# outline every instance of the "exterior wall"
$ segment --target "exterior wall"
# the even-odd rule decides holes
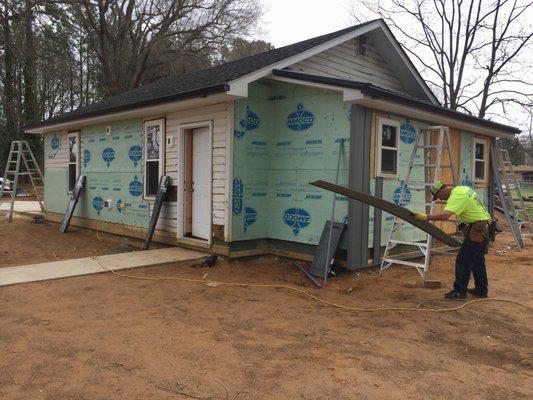
[[[335,182],[341,140],[345,140],[339,173],[339,182],[346,182],[348,174],[350,111],[349,105],[342,102],[342,94],[297,86],[267,81],[251,85],[249,98],[235,101],[233,165],[232,234],[233,241],[268,238],[314,245],[318,243],[326,220],[331,219],[333,195],[310,185],[309,182],[319,179]],[[347,199],[337,195],[335,221],[345,221],[347,217]]]
[[[106,126],[94,126],[81,129],[80,133],[81,159],[80,172],[87,177],[86,184],[74,213],[74,216],[135,227],[147,227],[149,220],[149,203],[143,199],[142,190],[138,190],[136,183],[142,183],[142,161],[132,153],[132,146],[143,146],[143,120],[132,120],[111,124],[111,135],[106,136]],[[69,198],[67,190],[67,171],[68,151],[67,132],[45,135],[45,211],[61,214],[65,213]],[[110,210],[103,207],[103,201],[111,198],[113,206]],[[56,148],[54,137],[60,140],[60,147]],[[125,209],[118,206],[124,203]]]
[[[300,62],[291,66],[292,70],[305,72],[311,74],[371,83],[384,88],[401,93],[407,93],[403,87],[401,82],[394,74],[376,48],[369,42],[367,47],[367,57],[356,56],[355,40],[351,40]]]
[[[80,166],[81,174],[87,176],[87,182],[73,216],[135,228],[148,228],[153,200],[144,200],[142,191],[143,177],[143,163],[142,154],[132,152],[132,146],[144,147],[143,119],[118,122],[111,124],[111,135],[106,135],[106,126],[102,125],[87,127],[80,130],[81,161]],[[179,125],[197,122],[211,122],[213,126],[213,160],[212,188],[213,207],[212,224],[224,225],[226,204],[225,197],[226,161],[226,139],[228,128],[228,104],[222,103],[210,106],[168,114],[166,118],[165,136],[173,141],[173,145],[165,150],[165,174],[171,177],[170,185],[177,186],[178,194],[182,184],[178,183],[179,147]],[[68,205],[67,178],[68,148],[67,132],[59,132],[45,135],[45,208],[47,212],[64,214]],[[156,230],[169,232],[176,238],[178,215],[178,209],[176,201],[168,201],[163,204]],[[113,200],[113,208],[107,209],[102,207],[102,200]],[[104,160],[104,149],[112,149],[112,158],[106,155]],[[118,206],[124,204],[125,208]]]
[[[212,144],[213,148],[212,157],[212,196],[213,208],[212,221],[213,225],[224,225],[227,206],[226,196],[227,148],[227,140],[229,128],[229,106],[227,102],[214,105],[181,111],[167,115],[166,126],[166,138],[173,137],[174,146],[166,149],[166,156],[165,169],[171,180],[170,184],[178,186],[178,195],[183,192],[178,181],[179,151],[179,131],[180,125],[203,122],[213,122],[213,131]],[[172,220],[168,219],[164,229],[172,232],[176,232],[178,211],[176,203],[172,203],[170,213]]]

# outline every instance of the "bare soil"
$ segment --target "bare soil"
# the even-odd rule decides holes
[[[287,258],[271,257],[231,260],[220,259],[214,267],[204,269],[187,262],[111,273],[0,287],[0,399],[77,399],[82,400],[147,399],[467,399],[533,399],[533,243],[529,241],[527,249],[519,253],[508,231],[500,235],[487,256],[491,298],[481,301],[449,301],[442,296],[453,284],[454,255],[434,255],[428,279],[442,281],[442,289],[421,288],[417,271],[409,267],[391,267],[379,278],[376,270],[365,270],[354,273],[341,272],[319,290]],[[117,236],[73,227],[65,234],[59,233],[57,223],[34,224],[29,216],[18,215],[10,225],[0,212],[0,263],[3,267],[121,252],[138,243]]]

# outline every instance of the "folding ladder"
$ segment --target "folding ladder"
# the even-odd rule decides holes
[[[491,146],[491,156],[496,186],[496,190],[508,224],[519,249],[521,250],[525,247],[524,242],[524,238],[528,237],[533,240],[533,226],[523,199],[511,162],[508,151],[504,149],[496,149]],[[525,232],[521,232],[524,227]]]
[[[31,149],[27,141],[23,140],[12,142],[4,174],[4,183],[0,189],[0,205],[7,200],[3,199],[6,194],[10,196],[9,222],[12,222],[12,217],[17,191],[18,182],[20,176],[28,176],[31,182],[33,188],[34,194],[37,198],[41,209],[44,213],[44,180],[41,170],[38,165]],[[5,183],[9,180],[11,187]]]
[[[435,201],[431,201],[432,195],[429,187],[440,178],[441,169],[450,168],[454,186],[456,184],[456,175],[452,160],[450,136],[448,127],[440,126],[433,126],[421,129],[417,137],[412,151],[406,176],[402,185],[398,205],[405,207],[424,205],[425,213],[430,214],[435,211]],[[424,283],[429,269],[432,240],[431,235],[425,233],[425,239],[414,241],[401,239],[401,228],[411,224],[397,217],[394,217],[389,237],[382,259],[379,276],[393,264],[415,267],[421,276]],[[412,262],[391,252],[397,245],[403,245],[407,250],[411,248],[417,252],[421,252],[424,258],[423,262]],[[413,201],[414,196],[407,196],[411,191],[424,192],[424,201]],[[414,179],[412,175],[416,167],[417,171],[423,168],[423,181]],[[417,153],[420,148],[424,151],[420,161],[417,160]],[[448,165],[443,163],[443,152],[447,152]]]

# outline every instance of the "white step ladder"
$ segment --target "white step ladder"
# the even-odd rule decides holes
[[[496,186],[496,190],[508,224],[519,249],[521,250],[525,247],[524,238],[529,238],[533,240],[533,226],[528,214],[528,210],[523,199],[512,165],[508,151],[504,149],[499,149],[491,148],[491,154]]]
[[[402,186],[398,205],[420,210],[422,204],[426,213],[431,215],[435,210],[435,201],[431,201],[432,195],[430,191],[430,185],[440,179],[441,168],[450,168],[454,187],[456,183],[456,176],[451,153],[451,145],[448,127],[440,126],[433,126],[421,129],[417,137],[410,159],[406,176]],[[412,241],[399,239],[401,228],[410,224],[399,218],[394,217],[392,226],[381,264],[379,275],[381,276],[384,271],[394,264],[415,267],[425,284],[429,268],[432,243],[432,238],[429,234],[425,233],[426,238],[418,241]],[[393,254],[392,250],[398,245],[402,245],[407,249],[414,247],[414,251],[423,253],[424,261],[419,263],[407,260],[403,257]],[[412,201],[406,198],[407,189],[411,191],[423,191],[425,201]],[[415,169],[423,169],[424,175],[423,180],[413,180],[412,175]],[[419,149],[423,149],[423,158],[418,162],[417,153]],[[447,152],[449,163],[443,164],[443,152]]]
[[[8,219],[11,224],[12,218],[15,200],[16,200],[17,188],[20,176],[28,176],[31,182],[32,187],[41,209],[44,213],[44,182],[43,175],[39,166],[27,141],[23,140],[12,142],[4,174],[4,184],[0,189],[0,205],[8,200],[3,199],[7,194],[10,198],[10,206]],[[9,181],[10,185],[5,183]]]

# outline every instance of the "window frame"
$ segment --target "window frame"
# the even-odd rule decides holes
[[[159,188],[159,179],[164,174],[165,150],[165,119],[156,119],[154,120],[148,120],[144,122],[143,127],[143,193],[144,199],[151,200],[156,199],[157,191],[153,194],[149,193],[148,191],[150,187],[149,177],[147,164],[158,162],[158,174],[157,181],[154,187]],[[159,130],[158,134],[159,138],[159,158],[152,158],[148,159],[148,128],[157,126]]]
[[[367,59],[368,49],[368,39],[366,35],[362,33],[362,35],[355,37],[355,56],[365,59]]]
[[[388,118],[378,117],[377,121],[376,138],[376,166],[375,164],[376,177],[391,178],[397,178],[399,175],[400,143],[399,139],[400,135],[400,121]],[[395,173],[390,173],[382,171],[383,150],[394,150],[396,153],[396,160]],[[383,128],[385,125],[395,127],[396,129],[395,147],[385,146],[382,145]]]
[[[72,132],[68,132],[67,137],[67,189],[67,193],[72,193],[77,179],[81,172],[81,150],[80,135],[80,131],[74,131]],[[72,137],[76,139],[77,148],[75,153],[76,159],[75,161],[71,161],[71,152],[70,141]],[[76,172],[71,188],[71,165],[75,165]]]
[[[488,151],[489,141],[486,139],[473,137],[472,160],[472,175],[474,183],[488,183]],[[478,179],[477,175],[477,170],[476,166],[478,162],[483,162],[483,177]],[[483,158],[478,160],[477,156],[476,148],[477,144],[483,145]]]

